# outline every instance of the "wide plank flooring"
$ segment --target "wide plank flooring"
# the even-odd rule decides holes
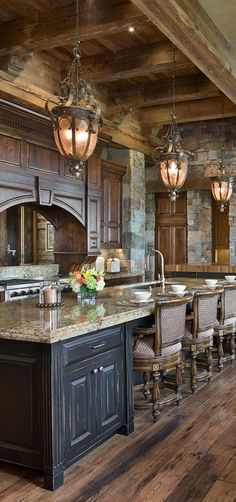
[[[135,421],[135,433],[129,437],[116,435],[104,444],[75,464],[65,472],[65,484],[54,493],[44,490],[42,477],[37,472],[0,462],[0,502],[116,502],[236,502],[236,363],[225,368],[221,374],[216,373],[210,383],[202,386],[193,397],[186,388],[181,406],[165,408],[162,412],[160,422],[153,424],[150,410],[136,412]]]

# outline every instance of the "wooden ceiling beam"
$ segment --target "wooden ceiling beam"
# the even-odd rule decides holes
[[[137,7],[151,20],[153,24],[167,36],[175,45],[180,50],[225,94],[236,104],[236,60],[235,53],[223,36],[201,6],[198,1],[192,2],[188,0],[160,0],[131,0],[133,4]]]
[[[113,113],[121,111],[122,107],[136,108],[138,107],[143,108],[155,105],[163,105],[171,103],[173,98],[172,91],[172,79],[165,79],[165,80],[139,85],[118,91],[114,91],[110,90],[108,93],[109,107],[109,111]],[[176,78],[176,85],[175,96],[176,102],[178,102],[208,98],[219,96],[221,93],[217,87],[206,77],[202,74]]]
[[[2,70],[0,70],[0,96],[10,99],[14,97],[13,101],[24,105],[29,108],[32,108],[45,113],[45,102],[49,99],[55,97],[49,92],[38,87],[22,77],[15,77],[10,75]],[[120,123],[113,124],[106,116],[106,109],[105,105],[102,109],[104,120],[104,126],[101,134],[109,135],[113,141],[128,148],[131,148],[139,151],[145,154],[150,155],[153,149],[148,143],[147,139],[141,134],[141,130],[140,123],[135,115],[130,114]]]
[[[0,55],[4,55],[8,53],[16,50],[23,46],[33,51],[37,51],[76,43],[75,36],[76,17],[75,14],[75,1],[68,6],[46,10],[46,13],[37,12],[34,16],[23,19],[22,18],[0,24]],[[143,14],[133,5],[129,1],[127,3],[115,6],[101,7],[95,9],[91,8],[87,10],[81,11],[79,18],[80,24],[80,40],[82,41],[110,35],[127,30],[130,25],[141,23],[144,18]]]
[[[178,123],[191,122],[204,120],[219,119],[222,115],[222,101],[221,97],[215,97],[199,100],[176,103],[176,114]],[[172,109],[172,105],[164,105],[162,106],[155,106],[148,108],[142,109],[142,121],[144,125],[147,124],[151,127],[155,124],[170,124],[170,116]],[[224,100],[224,110],[223,117],[231,117],[236,116],[236,105],[226,98]]]
[[[138,47],[119,51],[111,57],[110,53],[106,53],[96,56],[84,57],[82,61],[84,72],[88,80],[103,84],[105,83],[143,76],[150,77],[151,74],[157,74],[172,70],[173,66],[173,55],[172,44],[167,40]],[[178,49],[176,52],[176,69],[192,69],[193,65]]]

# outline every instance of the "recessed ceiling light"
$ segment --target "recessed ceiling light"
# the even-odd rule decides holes
[[[131,26],[128,28],[129,32],[134,32],[135,28],[132,26]]]

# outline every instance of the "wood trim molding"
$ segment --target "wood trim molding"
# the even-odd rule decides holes
[[[123,177],[127,171],[127,167],[115,163],[115,162],[108,160],[103,160],[102,158],[102,164],[101,166],[102,174],[107,174],[107,172],[110,176],[111,174],[116,175],[119,177]]]

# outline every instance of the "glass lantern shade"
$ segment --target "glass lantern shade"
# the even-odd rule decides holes
[[[100,127],[100,120],[93,111],[71,106],[60,106],[52,108],[51,112],[54,118],[54,137],[57,147],[61,154],[74,161],[85,162],[92,154],[95,148],[97,142],[98,134]]]
[[[222,175],[220,176],[211,178],[211,188],[212,194],[214,198],[218,203],[220,208],[220,211],[223,212],[233,192],[233,178],[229,176]]]
[[[183,153],[176,153],[172,152],[160,155],[160,171],[161,177],[163,182],[170,192],[171,200],[176,200],[177,192],[184,184],[186,179],[187,172],[188,166],[188,156]]]

